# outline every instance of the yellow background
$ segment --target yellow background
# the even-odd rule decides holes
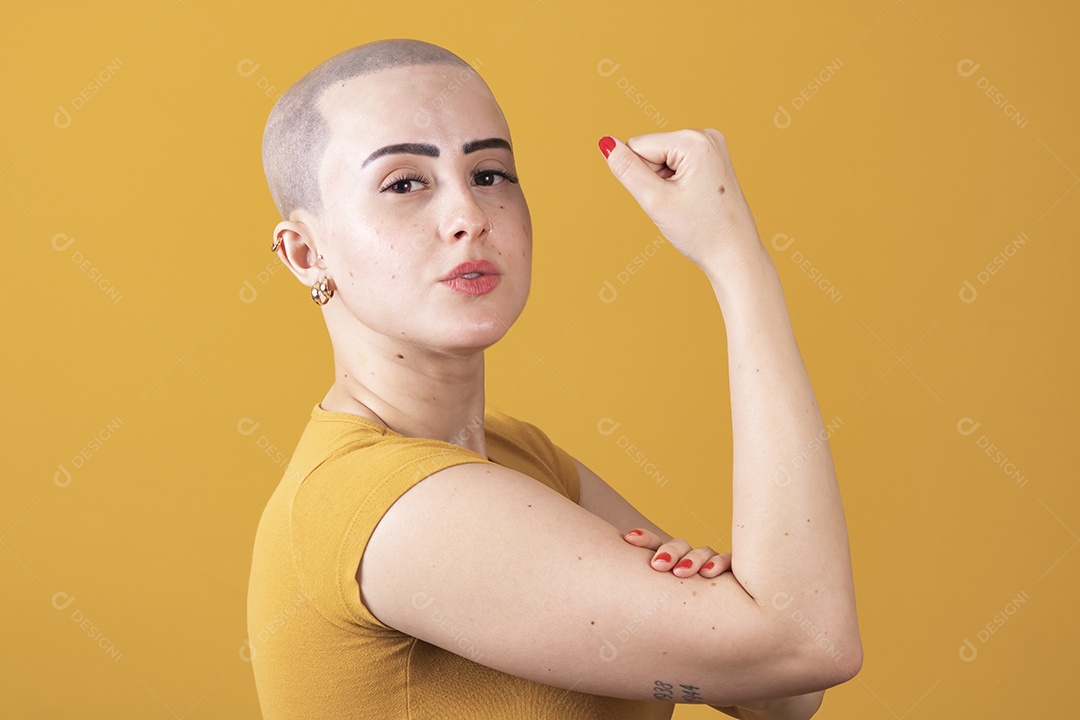
[[[726,134],[739,178],[781,275],[794,326],[831,438],[848,514],[866,659],[860,676],[828,694],[821,718],[1064,717],[1079,663],[1076,600],[1080,514],[1072,444],[1077,430],[1076,231],[1080,217],[1076,5],[885,0],[828,7],[802,3],[594,3],[548,0],[452,4],[152,2],[25,2],[5,8],[0,195],[8,257],[4,294],[4,472],[0,533],[5,612],[0,715],[7,717],[239,718],[257,716],[257,697],[245,650],[245,595],[254,527],[313,406],[332,382],[330,344],[307,291],[267,252],[276,218],[258,157],[261,132],[274,98],[309,68],[345,48],[383,37],[416,37],[445,46],[480,68],[508,116],[535,230],[534,290],[522,319],[489,356],[488,401],[541,426],[670,532],[722,547],[729,536],[730,426],[723,319],[702,275],[666,243],[633,266],[658,233],[601,161],[596,139],[711,125]],[[668,482],[661,487],[621,445],[630,442]],[[675,718],[713,717],[712,711],[680,705]],[[597,431],[604,418],[621,424],[611,436]],[[828,278],[832,298],[810,275]]]

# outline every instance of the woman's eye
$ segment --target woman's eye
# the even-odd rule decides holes
[[[475,175],[476,185],[486,186],[497,185],[508,177],[493,169],[489,169],[489,171],[484,171]]]
[[[384,190],[389,190],[397,194],[403,194],[411,192],[418,188],[420,181],[414,178],[402,178],[391,183],[384,188]]]

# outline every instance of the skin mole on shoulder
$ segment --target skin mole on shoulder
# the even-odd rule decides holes
[[[720,184],[718,191],[720,195],[724,194],[726,190],[724,184]]]

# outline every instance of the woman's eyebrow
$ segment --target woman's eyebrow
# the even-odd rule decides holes
[[[472,141],[467,143],[463,146],[463,153],[466,154],[484,149],[493,148],[503,148],[513,152],[509,142],[501,138],[488,138],[488,139]]]
[[[413,154],[434,157],[440,157],[440,151],[437,146],[424,143],[399,143],[385,146],[376,150],[365,159],[361,166],[363,168],[372,161],[386,154]],[[469,142],[462,146],[463,153],[467,154],[489,148],[503,148],[512,152],[509,142],[501,138],[489,138]]]
[[[439,158],[440,152],[438,147],[430,144],[416,143],[400,143],[385,146],[376,150],[365,159],[361,166],[361,169],[377,158],[387,154],[414,154]]]

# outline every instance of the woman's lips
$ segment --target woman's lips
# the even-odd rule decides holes
[[[499,283],[501,279],[501,275],[480,275],[476,277],[456,277],[443,281],[445,285],[454,291],[460,294],[472,296],[478,296],[486,294],[492,291]]]
[[[491,292],[499,283],[501,279],[498,269],[494,264],[486,260],[475,260],[462,263],[453,269],[441,282],[460,295],[479,296]]]

